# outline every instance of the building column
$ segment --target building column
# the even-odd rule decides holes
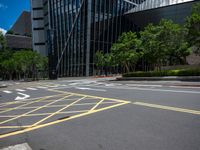
[[[90,52],[91,36],[91,21],[92,5],[92,0],[87,0],[87,9],[88,7],[87,12],[87,35],[86,40],[87,40],[86,55],[86,76],[89,76],[90,68]]]

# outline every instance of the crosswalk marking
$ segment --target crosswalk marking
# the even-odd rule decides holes
[[[9,91],[3,91],[4,93],[11,94],[13,92]]]
[[[16,91],[23,92],[27,90],[20,89],[16,89]]]

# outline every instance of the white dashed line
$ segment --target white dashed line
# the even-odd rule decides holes
[[[48,87],[39,86],[36,88],[45,89]]]
[[[137,86],[141,87],[139,86],[144,87],[164,87],[161,85],[151,85],[137,84],[125,84],[128,86],[134,86],[139,87]]]
[[[188,88],[189,89],[190,88],[199,89],[200,87],[196,87],[188,86],[170,86],[168,87],[177,88]]]
[[[33,88],[26,88],[29,90],[37,90],[39,89]]]
[[[4,93],[11,94],[13,92],[9,91],[3,91]]]
[[[23,92],[27,90],[20,89],[16,89],[16,91],[21,92]]]

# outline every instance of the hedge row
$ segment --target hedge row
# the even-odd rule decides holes
[[[134,72],[123,74],[123,77],[156,77],[171,76],[200,76],[200,69],[182,69],[180,70],[173,70],[157,71],[141,72]]]

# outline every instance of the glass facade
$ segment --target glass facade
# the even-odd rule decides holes
[[[118,37],[122,31],[121,18],[123,14],[129,10],[133,9],[135,6],[134,4],[127,2],[123,0],[49,0],[49,14],[48,18],[50,31],[47,37],[50,41],[51,45],[49,48],[49,54],[55,60],[51,62],[51,68],[56,67],[59,76],[88,76],[94,74],[95,67],[94,60],[94,56],[97,50],[101,50],[105,52],[108,52],[111,45]],[[50,32],[53,33],[53,39],[49,37],[51,37]]]
[[[50,60],[50,71],[53,70],[53,71],[57,70],[59,77],[72,76],[87,76],[95,74],[95,55],[96,51],[103,51],[104,53],[108,53],[113,42],[115,42],[121,34],[121,33],[129,30],[133,30],[137,31],[138,28],[135,27],[134,20],[128,18],[125,16],[137,11],[181,3],[187,1],[181,0],[43,0],[45,11],[44,19],[45,29],[47,34],[46,38],[48,47],[47,47]],[[147,18],[141,18],[144,20]]]

